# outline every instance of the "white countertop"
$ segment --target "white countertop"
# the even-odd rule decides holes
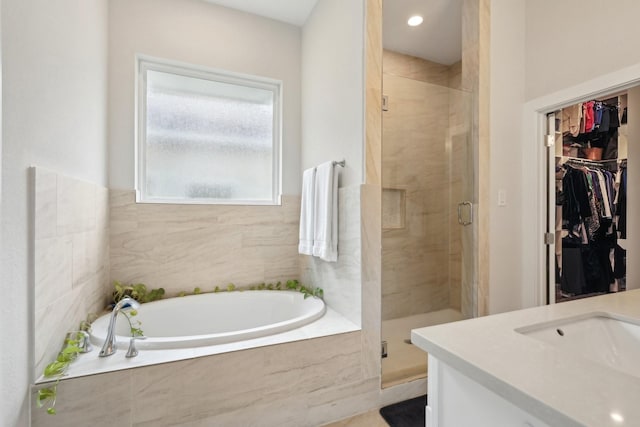
[[[640,379],[591,360],[569,355],[551,345],[516,332],[515,328],[566,318],[597,311],[621,315],[640,322],[640,289],[501,314],[412,330],[412,343],[500,396],[552,426],[578,426],[601,427],[640,426]],[[625,421],[616,421],[611,417],[612,413],[621,415]]]

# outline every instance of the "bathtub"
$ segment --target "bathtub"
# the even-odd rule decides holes
[[[323,300],[312,297],[305,299],[302,293],[290,291],[237,291],[195,295],[173,298],[142,304],[133,320],[137,320],[147,339],[136,341],[137,348],[158,349],[174,349],[200,347],[246,340],[275,334],[291,330],[310,323],[322,317],[326,309]],[[99,347],[104,343],[111,313],[99,317],[91,326],[91,341]],[[126,349],[129,343],[130,333],[129,325],[125,317],[119,314],[116,329],[117,347]]]

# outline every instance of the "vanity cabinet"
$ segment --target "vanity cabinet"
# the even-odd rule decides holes
[[[512,403],[438,359],[429,354],[428,359],[429,372],[428,379],[428,404],[426,408],[426,427],[461,427],[465,426],[482,427],[508,426],[513,427],[552,427]]]

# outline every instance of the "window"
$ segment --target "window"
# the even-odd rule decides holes
[[[279,204],[280,192],[280,99],[281,83],[270,79],[166,63],[138,58],[137,162],[136,181],[138,202],[246,204]]]

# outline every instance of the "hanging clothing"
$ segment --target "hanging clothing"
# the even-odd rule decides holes
[[[616,258],[617,236],[614,218],[620,223],[619,204],[625,197],[620,191],[616,191],[616,176],[594,163],[593,167],[567,165],[563,165],[562,190],[557,199],[562,203],[563,229],[568,231],[562,241],[562,267],[560,285],[563,292],[571,294],[600,293],[616,289],[621,267],[616,265],[616,260],[621,258],[620,253]],[[618,177],[620,184],[618,188],[624,188],[624,175],[622,171]]]
[[[618,217],[617,226],[617,230],[619,231],[621,239],[627,239],[627,168],[625,167],[620,169],[620,184],[618,192],[617,201],[616,213]]]
[[[582,133],[590,132],[593,131],[595,114],[594,113],[594,107],[595,101],[590,101],[583,104],[583,108],[584,126]]]
[[[577,136],[580,132],[580,117],[582,113],[582,110],[579,104],[575,104],[570,107],[562,109],[562,113],[563,115],[562,120],[563,132],[569,132],[573,136]]]

